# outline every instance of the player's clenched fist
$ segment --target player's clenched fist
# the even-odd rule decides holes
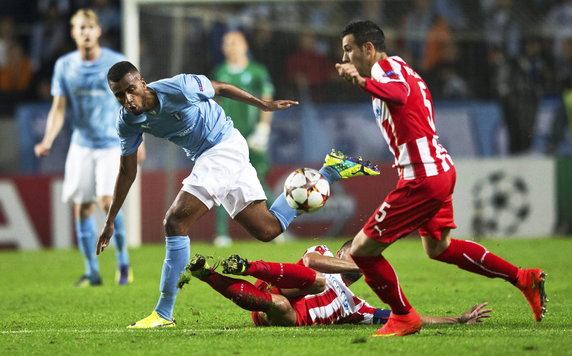
[[[366,83],[365,79],[361,76],[356,68],[353,64],[347,63],[337,63],[335,66],[338,72],[338,75],[347,81],[353,84],[358,86],[365,87]]]

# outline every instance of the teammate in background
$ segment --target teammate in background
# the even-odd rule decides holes
[[[248,44],[243,34],[237,31],[227,32],[223,37],[222,51],[225,57],[225,63],[221,64],[214,70],[213,79],[234,85],[266,101],[271,101],[274,93],[274,88],[267,70],[262,64],[250,60],[248,56]],[[217,100],[229,117],[239,119],[234,121],[234,126],[247,140],[249,151],[250,161],[257,173],[258,177],[267,196],[269,196],[270,191],[266,183],[266,177],[270,169],[270,161],[267,153],[268,143],[271,128],[272,112],[265,112],[253,106],[227,98],[222,97]],[[221,206],[215,209],[216,223],[216,237],[213,243],[218,246],[229,246],[232,242],[228,228],[229,222],[227,214]]]
[[[514,285],[523,293],[532,309],[535,320],[541,321],[545,312],[544,273],[541,269],[521,269],[493,254],[475,242],[451,238],[451,229],[455,229],[452,201],[456,175],[453,163],[446,150],[439,144],[433,117],[433,105],[430,92],[421,77],[400,58],[395,56],[389,57],[385,51],[385,39],[382,30],[372,21],[360,21],[348,25],[342,33],[343,60],[335,66],[341,77],[372,95],[374,114],[382,133],[395,157],[395,166],[398,170],[399,180],[395,189],[387,195],[384,201],[369,219],[355,238],[351,250],[351,256],[362,272],[367,283],[383,302],[390,306],[392,313],[387,323],[376,332],[373,336],[400,336],[418,332],[423,324],[421,318],[409,303],[400,287],[398,278],[391,265],[381,254],[392,243],[418,229],[426,253],[429,257],[490,278],[501,278]]]
[[[152,314],[128,327],[143,328],[175,326],[173,312],[177,291],[177,281],[190,257],[190,242],[188,234],[190,226],[214,206],[223,205],[227,212],[254,237],[261,241],[270,241],[283,232],[299,213],[289,207],[283,194],[278,197],[269,210],[266,204],[266,197],[253,167],[249,162],[247,141],[233,126],[233,121],[213,99],[217,95],[240,101],[266,111],[284,110],[299,103],[289,100],[264,101],[228,83],[213,81],[202,75],[182,74],[147,84],[133,65],[128,62],[119,62],[112,66],[108,73],[108,83],[116,98],[123,105],[118,122],[118,130],[122,145],[121,167],[116,183],[112,204],[98,242],[97,253],[101,253],[108,244],[114,230],[114,220],[137,174],[136,150],[142,140],[143,132],[171,141],[182,148],[190,159],[195,161],[191,174],[182,181],[183,186],[166,214],[164,221],[166,251],[160,285],[161,296]],[[326,156],[326,163],[320,171],[330,183],[340,179],[354,176],[379,174],[376,168],[365,163],[334,152]]]
[[[96,232],[95,219],[93,215],[95,202],[106,213],[109,209],[114,187],[114,179],[119,169],[120,144],[115,125],[117,113],[120,108],[106,83],[106,73],[113,64],[126,58],[121,54],[100,46],[99,39],[102,34],[97,15],[91,9],[80,9],[71,18],[71,36],[76,44],[77,50],[60,57],[56,62],[51,86],[52,102],[43,139],[34,148],[36,156],[41,157],[49,154],[54,140],[63,126],[68,108],[73,130],[70,146],[66,160],[63,193],[64,202],[73,203],[73,210],[77,243],[83,255],[85,264],[85,273],[75,285],[80,286],[93,286],[102,284],[96,252]],[[114,237],[117,249],[118,273],[118,283],[124,285],[129,283],[131,278],[130,264],[126,240],[123,215],[120,211],[115,218],[116,229]]]
[[[362,276],[349,255],[351,239],[338,250],[335,258],[327,246],[321,245],[309,248],[297,264],[260,261],[250,262],[237,255],[233,255],[223,262],[223,273],[236,274],[258,278],[254,285],[245,280],[232,278],[221,275],[208,265],[204,256],[196,254],[188,265],[179,282],[179,288],[190,281],[190,275],[199,278],[225,297],[244,309],[252,311],[252,320],[256,326],[306,326],[320,324],[325,325],[349,323],[354,324],[385,324],[391,311],[373,307],[355,295],[348,287]],[[441,317],[421,316],[423,324],[470,324],[483,321],[493,309],[484,309],[487,303],[474,306],[457,317]]]

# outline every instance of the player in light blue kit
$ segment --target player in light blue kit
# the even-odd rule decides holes
[[[166,237],[166,255],[163,266],[160,287],[161,294],[157,305],[151,315],[129,326],[131,328],[175,327],[173,314],[178,279],[190,257],[189,227],[215,205],[222,205],[232,218],[242,225],[252,236],[262,241],[270,241],[283,232],[298,214],[286,202],[284,195],[280,195],[269,210],[265,202],[266,197],[255,170],[249,161],[248,145],[245,139],[233,126],[233,122],[213,99],[216,94],[255,106],[264,111],[283,110],[299,103],[289,100],[264,101],[228,83],[213,81],[202,75],[182,74],[148,84],[142,79],[138,70],[130,62],[119,62],[109,69],[108,82],[111,90],[123,107],[118,122],[118,130],[121,141],[121,164],[111,207],[97,246],[98,254],[107,246],[114,230],[114,220],[137,174],[137,162],[136,151],[141,142],[143,132],[171,141],[182,148],[195,163],[191,174],[183,180],[182,188],[166,214],[164,225]],[[326,163],[320,171],[330,183],[342,178],[364,175],[376,175],[380,172],[371,165],[336,152],[326,156]]]
[[[116,118],[120,107],[108,87],[106,77],[107,72],[114,63],[125,59],[124,55],[100,46],[99,41],[102,32],[95,12],[88,9],[80,9],[71,18],[71,35],[78,49],[57,59],[52,80],[51,93],[54,99],[49,113],[43,140],[34,147],[37,157],[48,156],[53,142],[63,126],[67,110],[72,123],[73,130],[71,142],[66,161],[63,191],[63,201],[74,204],[75,229],[78,245],[84,257],[85,265],[85,273],[75,286],[101,285],[101,280],[96,252],[96,228],[93,213],[95,201],[105,212],[109,210],[114,187],[114,179],[119,169],[120,144],[115,127]],[[129,261],[123,219],[123,215],[119,212],[115,219],[115,239],[117,250],[118,284],[129,284],[130,278]]]

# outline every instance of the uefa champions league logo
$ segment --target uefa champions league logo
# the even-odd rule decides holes
[[[519,227],[530,215],[531,206],[529,202],[529,189],[525,180],[518,176],[499,170],[491,173],[484,178],[478,180],[473,187],[472,192],[474,213],[472,219],[472,225],[474,234],[478,236],[490,236],[498,234],[505,235],[513,235],[518,232]]]

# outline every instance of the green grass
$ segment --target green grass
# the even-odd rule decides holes
[[[487,300],[494,309],[493,317],[482,324],[474,325],[426,326],[420,334],[401,338],[370,338],[377,326],[348,325],[289,328],[278,327],[260,328],[252,326],[248,312],[242,310],[198,280],[193,280],[179,295],[175,311],[178,328],[158,330],[126,330],[126,325],[148,315],[156,304],[164,246],[147,246],[133,250],[131,254],[135,272],[135,283],[129,286],[118,286],[113,283],[115,263],[113,250],[106,251],[100,261],[105,285],[95,288],[74,288],[70,286],[82,272],[81,258],[78,251],[0,252],[0,355],[49,354],[150,355],[154,354],[233,355],[417,355],[421,354],[442,355],[470,354],[481,355],[572,355],[572,239],[507,240],[487,240],[482,243],[489,249],[518,265],[544,268],[548,274],[547,291],[550,301],[548,308],[550,312],[541,323],[534,322],[526,302],[517,289],[501,280],[490,280],[426,258],[418,240],[412,239],[398,242],[386,254],[398,272],[404,290],[410,301],[420,313],[432,315],[449,315],[458,314],[473,304]],[[238,243],[230,248],[222,249],[199,243],[192,243],[192,253],[212,254],[226,257],[232,253],[239,253],[250,259],[295,262],[309,245],[326,243],[333,249],[337,248],[344,240],[315,239],[280,245],[252,241]],[[376,305],[381,304],[361,279],[352,288],[357,295]]]

